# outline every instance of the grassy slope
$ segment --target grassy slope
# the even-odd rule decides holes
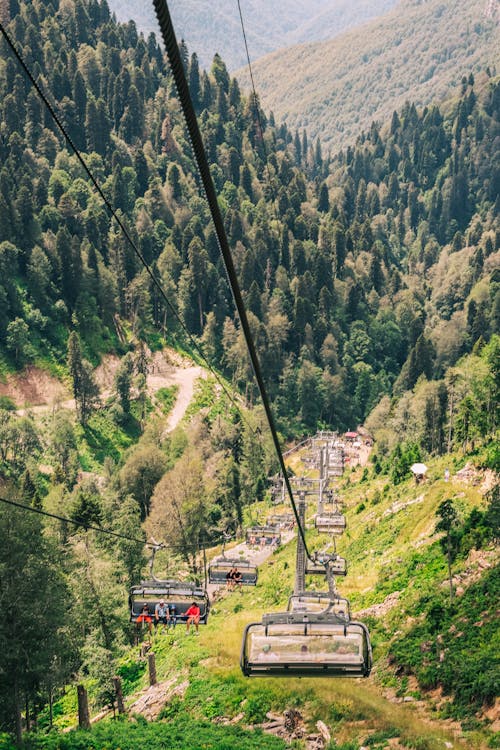
[[[407,0],[385,15],[327,42],[300,45],[268,55],[254,64],[254,79],[264,108],[273,110],[278,120],[285,119],[290,128],[307,128],[310,135],[320,137],[323,145],[336,149],[353,142],[363,129],[368,129],[373,120],[384,122],[408,100],[420,105],[441,101],[448,97],[464,75],[498,64],[498,18],[485,17],[485,0],[453,0],[444,4],[439,0],[428,0],[425,4]],[[249,85],[247,72],[242,69],[237,75],[244,89]]]
[[[442,481],[444,460],[432,464],[428,483],[418,488],[410,480],[396,489],[386,487],[384,478],[361,484],[345,479],[341,482],[347,507],[349,530],[337,548],[349,558],[350,574],[339,585],[341,592],[351,598],[354,610],[382,601],[393,591],[401,591],[399,603],[382,622],[372,620],[375,666],[373,676],[365,681],[333,680],[248,680],[242,677],[238,665],[242,631],[247,622],[259,620],[263,612],[283,608],[292,587],[295,545],[291,544],[274,554],[261,572],[258,588],[228,595],[214,606],[208,627],[202,628],[199,639],[188,637],[179,626],[174,636],[157,636],[154,645],[159,680],[189,678],[189,688],[183,698],[174,698],[164,712],[163,719],[177,722],[186,715],[204,730],[204,722],[221,716],[232,718],[240,714],[243,725],[260,723],[269,709],[280,711],[293,706],[303,711],[313,729],[315,720],[322,719],[331,727],[339,744],[353,742],[352,749],[373,733],[372,747],[386,748],[386,738],[400,736],[403,748],[442,749],[444,741],[453,742],[453,735],[446,725],[428,720],[439,715],[424,715],[416,704],[395,704],[384,697],[384,685],[390,685],[402,698],[407,688],[407,678],[396,679],[387,667],[385,659],[392,634],[399,628],[406,626],[406,612],[422,593],[439,588],[446,578],[445,563],[436,544],[430,544],[429,536],[434,528],[436,507],[444,498],[459,495],[464,508],[476,507],[482,502],[478,489]],[[138,689],[147,685],[144,662],[137,662],[135,653],[131,652],[124,661],[121,669],[129,704]],[[413,500],[421,496],[422,501],[390,515],[384,515],[395,501]],[[484,748],[484,735],[467,733],[467,747]],[[75,704],[67,706],[60,720],[66,724],[74,719]],[[320,547],[321,539],[312,531],[309,536],[311,548]],[[259,740],[254,746],[265,747]]]

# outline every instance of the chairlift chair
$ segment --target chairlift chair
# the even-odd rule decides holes
[[[192,603],[196,602],[200,609],[200,624],[207,624],[210,605],[208,594],[205,589],[191,582],[184,582],[173,580],[148,580],[131,587],[129,597],[130,618],[131,622],[136,622],[146,603],[150,616],[154,616],[156,604],[163,600],[170,610],[175,607],[176,617],[178,621],[186,620],[185,613]]]
[[[209,579],[209,583],[218,584],[226,584],[227,580],[227,574],[232,568],[236,568],[241,574],[241,584],[246,585],[255,586],[257,582],[258,574],[257,566],[247,559],[223,557],[212,560],[208,569]]]
[[[370,674],[372,663],[371,647],[368,628],[361,622],[342,620],[337,615],[327,612],[290,612],[264,615],[261,623],[251,623],[245,629],[242,646],[240,664],[243,674],[250,677],[271,677],[282,676],[365,677]]]
[[[340,536],[346,529],[346,518],[341,512],[324,512],[320,514],[316,514],[315,519],[315,528],[321,533],[329,533],[336,536]]]
[[[336,554],[328,556],[330,566],[332,575],[337,576],[347,576],[347,563],[346,559]],[[325,564],[322,560],[321,556],[316,556],[313,562],[307,558],[305,572],[308,575],[319,575],[326,576],[326,569]]]
[[[295,519],[293,513],[285,513],[283,514],[274,514],[267,518],[266,525],[271,526],[276,526],[281,529],[286,528],[293,526]]]
[[[281,543],[281,533],[279,528],[275,526],[257,526],[246,529],[246,544],[261,544],[263,539],[266,545],[270,545],[274,543],[279,546]]]

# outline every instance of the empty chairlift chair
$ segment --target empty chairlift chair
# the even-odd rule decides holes
[[[344,515],[338,511],[331,512],[324,512],[315,516],[315,528],[321,533],[329,533],[335,536],[339,536],[346,530],[346,519]]]
[[[253,586],[257,584],[258,572],[256,565],[245,559],[224,557],[220,557],[211,561],[208,570],[210,583],[224,585],[227,581],[227,574],[232,568],[236,568],[241,574],[241,584],[246,585]]]
[[[261,623],[251,623],[245,630],[242,647],[240,665],[244,675],[252,677],[269,677],[282,676],[365,677],[370,674],[372,663],[371,648],[368,630],[363,623],[345,620],[330,612],[289,612],[264,615]]]
[[[346,559],[337,554],[328,556],[332,576],[347,576],[347,563]],[[319,575],[326,576],[326,571],[325,564],[320,560],[322,559],[319,554],[313,562],[307,558],[305,572],[309,575]]]
[[[182,621],[186,620],[185,613],[192,603],[196,602],[200,609],[200,624],[206,624],[210,607],[209,597],[205,589],[191,582],[183,582],[172,580],[153,580],[142,582],[138,585],[131,587],[129,596],[130,620],[136,622],[146,603],[150,615],[154,615],[156,604],[163,600],[170,610],[174,611],[177,621]]]

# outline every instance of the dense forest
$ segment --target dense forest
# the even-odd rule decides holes
[[[199,70],[195,53],[189,60],[185,50],[189,80],[261,362],[284,429],[313,429],[320,423],[344,429],[362,421],[380,399],[413,387],[419,377],[438,378],[478,341],[498,332],[500,294],[495,274],[499,238],[497,225],[499,86],[487,80],[477,93],[472,75],[464,77],[459,98],[448,116],[434,106],[419,112],[409,103],[382,131],[377,125],[329,163],[323,160],[320,141],[310,144],[305,133],[294,135],[257,110],[255,101],[242,99],[236,80],[230,78],[222,60],[216,56],[210,75]],[[111,21],[106,3],[63,3],[50,14],[40,12],[37,3],[19,7],[11,1],[11,31],[32,68],[51,93],[77,147],[83,150],[112,205],[123,215],[144,258],[150,263],[188,330],[200,339],[207,354],[252,401],[256,394],[206,206],[201,196],[169,74],[155,38],[139,39],[133,23],[119,27]],[[181,333],[177,319],[151,286],[149,278],[89,184],[75,157],[66,150],[36,95],[4,45],[2,49],[2,154],[0,218],[2,272],[0,328],[4,361],[18,366],[41,357],[59,360],[70,329],[77,331],[91,357],[117,345],[116,320],[127,319],[137,337],[160,330],[170,339]]]
[[[96,706],[109,704],[112,676],[131,639],[123,591],[142,574],[146,534],[167,534],[170,549],[159,561],[169,574],[200,577],[199,549],[219,540],[222,530],[242,524],[251,502],[264,498],[267,478],[276,468],[214,232],[199,183],[168,66],[154,36],[139,36],[134,23],[116,24],[105,0],[1,1],[0,19],[61,117],[70,136],[167,294],[167,305],[72,154],[3,39],[0,43],[0,366],[2,377],[33,364],[72,382],[77,418],[66,408],[43,414],[21,413],[7,396],[0,401],[0,485],[3,497],[61,517],[48,520],[9,506],[0,512],[0,602],[7,616],[0,627],[0,727],[21,734],[21,717],[51,724],[53,700],[75,675],[90,681]],[[328,159],[304,131],[293,133],[262,111],[256,97],[245,98],[217,54],[208,73],[182,44],[186,69],[257,348],[282,434],[289,438],[324,427],[343,430],[365,422],[378,441],[372,466],[365,473],[398,487],[413,461],[457,450],[476,452],[481,465],[499,470],[498,448],[493,440],[498,424],[500,297],[498,206],[500,83],[484,75],[479,85],[466,70],[453,104],[419,110],[409,102],[383,126],[375,124],[351,146]],[[211,378],[200,385],[190,409],[191,426],[163,434],[161,404],[153,404],[144,385],[152,352],[167,344],[193,352],[191,335],[235,393],[232,404]],[[121,357],[110,397],[101,399],[93,368],[105,352]],[[100,525],[128,538],[107,537],[89,528]],[[408,669],[416,660],[396,648],[394,653]],[[162,393],[165,416],[174,395]],[[491,541],[491,511],[482,542]]]

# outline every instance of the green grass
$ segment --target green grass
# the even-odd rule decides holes
[[[168,387],[163,387],[157,390],[155,394],[155,398],[161,405],[162,411],[164,415],[168,415],[171,411],[175,403],[177,396],[179,388],[177,385],[175,385]]]
[[[453,700],[446,704],[446,715],[456,719],[470,719],[483,706],[492,706],[496,698],[500,671],[500,631],[493,607],[500,597],[500,580],[498,565],[483,577],[478,583],[471,586],[450,605],[446,590],[435,593],[432,597],[421,599],[414,608],[412,614],[422,620],[394,642],[390,651],[395,660],[410,672],[415,674],[423,688],[431,689],[441,685],[445,694],[452,696]]]
[[[95,471],[101,469],[106,457],[111,457],[115,462],[119,462],[124,451],[137,441],[141,433],[139,422],[131,415],[123,425],[118,425],[114,422],[106,408],[92,414],[86,427],[78,426],[76,430],[80,463],[84,471]]]
[[[218,415],[227,416],[232,407],[225,393],[221,390],[220,386],[212,376],[205,378],[201,378],[196,381],[193,398],[187,409],[184,417],[184,421],[188,421],[201,411],[205,411],[210,422]]]
[[[253,750],[257,747],[263,750],[278,750],[286,747],[282,740],[265,734],[257,730],[251,731],[235,726],[218,726],[208,721],[196,720],[189,716],[179,716],[172,722],[165,721],[149,723],[144,720],[130,721],[125,720],[105,721],[98,724],[90,731],[76,730],[65,735],[33,736],[27,738],[22,746],[27,750],[102,750],[106,749],[135,750],[142,747],[152,750],[228,750]],[[5,750],[9,750],[13,745],[0,745]]]

